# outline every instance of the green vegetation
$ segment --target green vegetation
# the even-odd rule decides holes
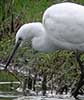
[[[51,5],[57,2],[56,1],[56,0],[21,0],[0,0],[0,61],[4,63],[6,62],[9,55],[15,43],[15,35],[18,29],[22,24],[34,21],[41,21],[43,13],[44,13],[45,9],[49,7]],[[35,67],[38,72],[43,71],[45,71],[50,77],[52,74],[52,73],[56,76],[57,80],[59,78],[67,82],[73,82],[73,80],[79,77],[79,68],[74,56],[73,52],[65,51],[59,51],[52,53],[46,54],[42,53],[38,53],[34,55],[33,50],[30,45],[27,47],[24,46],[20,48],[17,52],[15,56],[15,60],[14,58],[11,63],[14,65],[18,63],[18,64],[25,65],[29,65],[30,67],[35,66]],[[0,81],[7,81],[11,80],[11,81],[15,80],[12,76],[7,73],[0,72]],[[82,4],[84,4],[84,0],[70,0],[68,1],[76,2]],[[28,63],[25,63],[26,58],[28,61]],[[84,60],[84,56],[82,56],[81,59]],[[60,0],[61,3],[64,0]],[[1,86],[0,89],[1,91]]]
[[[10,73],[2,71],[0,71],[0,82],[3,82],[7,81],[7,82],[11,81],[11,82],[16,80]],[[2,78],[2,76],[3,76],[3,77]]]
[[[6,99],[0,98],[0,100],[11,100],[13,99],[8,99],[10,98]]]

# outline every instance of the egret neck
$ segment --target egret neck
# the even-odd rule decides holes
[[[22,43],[31,39],[32,43],[32,46],[36,48],[37,48],[37,43],[39,47],[40,46],[42,45],[42,40],[41,42],[42,39],[41,38],[45,37],[45,31],[42,24],[38,22],[36,23],[32,23],[24,24],[18,31],[16,35],[16,43],[14,48],[8,59],[6,64],[5,69],[7,69],[7,67],[11,61],[14,55],[20,44],[22,44]]]
[[[16,35],[16,44],[19,38],[22,38],[22,42],[29,41],[31,40],[32,42],[32,47],[36,50],[45,52],[52,51],[53,51],[53,50],[55,47],[54,43],[51,42],[53,41],[51,41],[49,36],[48,38],[48,32],[47,34],[45,27],[44,29],[44,25],[39,22],[34,22],[32,23],[24,24],[18,31]]]
[[[20,44],[26,41],[27,41],[31,40],[32,44],[32,47],[36,50],[44,52],[47,52],[56,50],[55,45],[54,44],[48,36],[44,27],[43,24],[39,23],[41,22],[35,22],[37,23],[32,23],[24,24],[18,31],[16,35],[16,44],[13,51],[12,52],[6,64],[6,68],[5,66],[6,69],[9,64],[15,53],[15,52],[18,48]]]

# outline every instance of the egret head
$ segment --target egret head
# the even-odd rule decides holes
[[[30,26],[32,25],[28,24],[24,24],[18,31],[16,35],[16,41],[15,46],[10,56],[9,57],[7,62],[5,68],[6,69],[14,55],[19,46],[23,44],[23,42],[33,37],[32,36],[32,35],[30,31]]]
[[[33,42],[32,42],[32,45],[33,43],[36,45],[35,43],[39,43],[39,42],[35,42],[36,40],[42,41],[39,38],[38,39],[34,37],[39,37],[42,36],[42,34],[44,33],[44,29],[41,23],[38,22],[38,23],[28,23],[28,24],[25,24],[18,31],[16,35],[16,43],[14,48],[6,64],[6,67],[5,68],[7,68],[7,66],[8,66],[11,60],[12,59],[17,49],[18,49],[18,47],[23,44],[24,41],[27,41],[27,42],[29,41],[32,40]],[[34,42],[35,42],[35,43]]]
[[[32,39],[33,35],[31,30],[32,26],[31,27],[32,23],[28,23],[30,24],[24,24],[18,31],[16,35],[16,44],[20,38],[21,40],[22,38],[22,42],[21,43],[25,41],[27,41],[31,39]]]

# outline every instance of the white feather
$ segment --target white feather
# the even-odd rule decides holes
[[[31,38],[32,42],[32,47],[37,50],[42,51],[53,51],[59,49],[64,49],[77,50],[75,49],[82,51],[84,51],[84,6],[73,3],[65,2],[67,3],[62,3],[56,4],[48,8],[44,13],[42,23],[37,22],[35,23],[30,23],[22,26],[18,32],[17,31],[16,40],[17,41],[20,36],[24,41],[25,41],[30,38]]]

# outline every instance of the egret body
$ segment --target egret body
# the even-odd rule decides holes
[[[47,9],[44,13],[42,21],[42,23],[38,22],[36,22],[25,24],[19,29],[16,35],[16,44],[14,49],[6,64],[6,69],[11,60],[15,53],[15,52],[21,43],[23,44],[26,40],[27,41],[31,40],[32,44],[32,47],[36,50],[46,52],[53,51],[61,49],[65,49],[74,50],[84,51],[84,6],[73,3],[65,2],[66,3],[62,3],[53,5]],[[81,79],[83,82],[83,73],[82,69],[83,69],[81,66],[81,72],[82,74],[79,83],[78,87],[74,92],[73,94],[76,98],[77,94],[77,93],[81,86]],[[80,65],[80,62],[78,58],[79,63]]]
[[[84,6],[78,5],[79,4],[69,3],[68,2],[64,3],[56,4],[50,7],[45,11],[43,16],[42,23],[38,22],[36,22],[25,24],[19,29],[16,35],[16,43],[18,42],[19,38],[22,39],[22,42],[30,40],[32,41],[32,47],[37,50],[40,51],[46,52],[50,51],[54,51],[60,49],[66,49],[75,50],[84,51]]]
[[[22,44],[26,41],[27,41],[31,40],[32,44],[32,47],[36,50],[46,52],[53,51],[61,49],[65,49],[74,50],[84,51],[84,6],[78,4],[66,2],[65,3],[61,3],[53,5],[46,10],[43,15],[42,23],[40,22],[34,22],[26,24],[23,25],[18,31],[16,35],[16,44],[14,49],[12,53],[7,62],[6,67],[8,66],[11,60],[20,44]]]

